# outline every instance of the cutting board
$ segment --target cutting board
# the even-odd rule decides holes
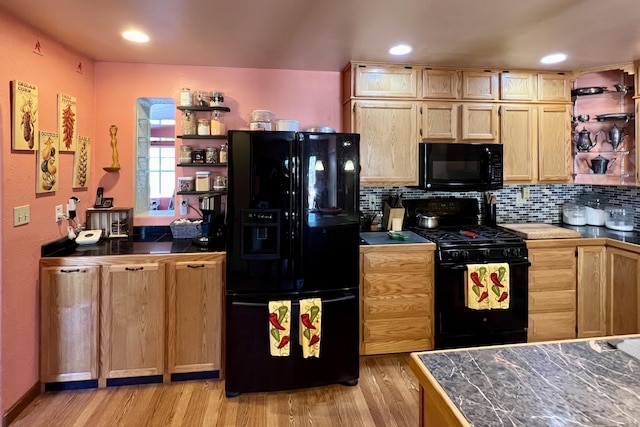
[[[515,223],[511,224],[507,223],[508,224],[499,224],[497,225],[526,239],[532,240],[539,239],[577,238],[582,237],[579,232],[550,224],[538,223]]]

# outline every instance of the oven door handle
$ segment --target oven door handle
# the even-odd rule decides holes
[[[444,264],[446,265],[442,265],[442,267],[451,270],[467,270],[467,265],[465,264],[454,264],[448,265]],[[527,267],[531,266],[531,263],[527,260],[522,260],[524,261],[510,262],[505,262],[510,265],[509,266],[510,268],[517,267],[525,266]],[[482,263],[487,265],[491,263],[489,263]]]

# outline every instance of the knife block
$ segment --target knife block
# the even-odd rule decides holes
[[[384,202],[383,207],[383,217],[382,224],[383,228],[387,230],[391,230],[392,226],[392,220],[395,218],[399,218],[404,219],[405,213],[405,208],[391,208],[387,202]]]

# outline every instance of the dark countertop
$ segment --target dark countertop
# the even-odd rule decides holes
[[[207,248],[193,243],[192,239],[173,239],[170,227],[155,226],[151,227],[134,227],[134,234],[131,239],[124,238],[102,239],[95,244],[87,245],[79,245],[65,237],[41,246],[41,257],[105,256],[114,255],[157,254],[182,253],[213,252],[224,251],[224,248]]]
[[[606,238],[640,245],[640,232],[636,231],[620,231],[609,229],[603,226],[577,226],[565,224],[558,224],[564,228],[570,229],[579,232],[583,238]]]
[[[438,352],[414,353],[420,363],[426,367],[456,407],[473,426],[602,426],[640,426],[640,360],[607,344],[607,339],[589,340],[483,348]]]
[[[380,231],[376,232],[361,232],[360,235],[362,241],[361,244],[372,245],[390,245],[405,244],[428,243],[432,243],[432,242],[413,232],[409,231],[402,231],[402,235],[408,236],[408,240],[396,240],[389,237],[386,231]]]

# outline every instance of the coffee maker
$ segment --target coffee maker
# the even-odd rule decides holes
[[[225,251],[226,228],[225,221],[225,214],[221,207],[222,203],[222,196],[219,194],[204,194],[199,197],[199,206],[203,219],[201,226],[201,236],[194,238],[193,242],[198,245],[207,247],[210,250],[216,250]]]

